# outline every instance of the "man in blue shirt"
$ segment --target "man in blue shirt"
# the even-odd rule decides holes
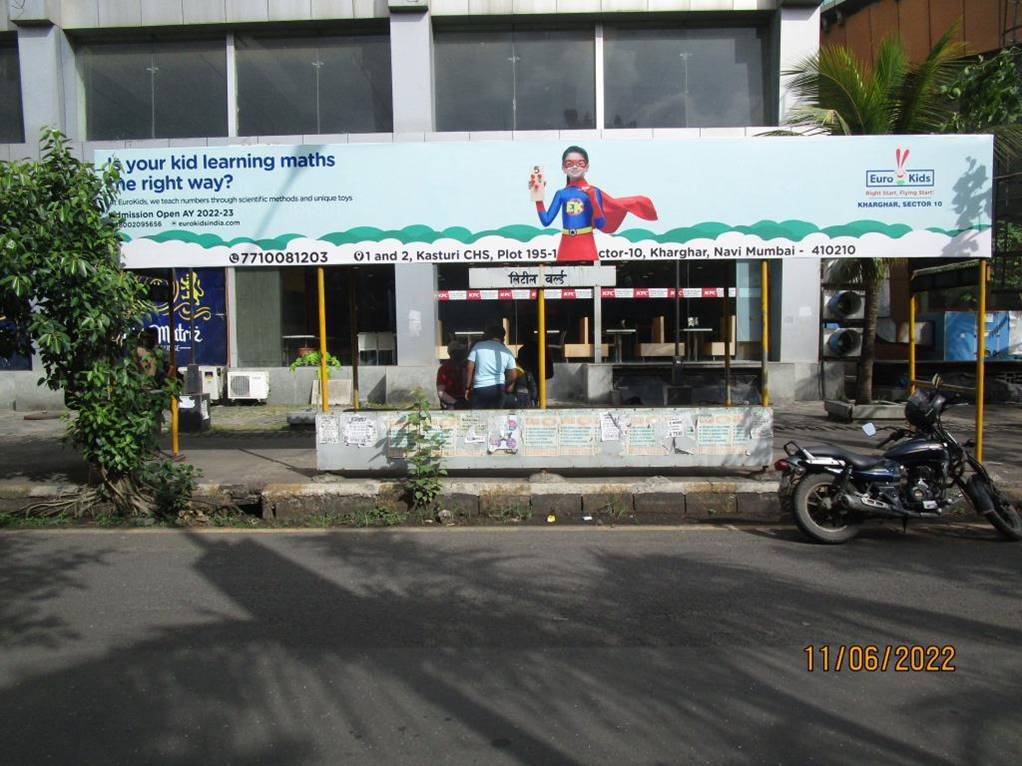
[[[495,325],[486,329],[482,340],[475,345],[469,354],[466,367],[467,395],[473,409],[497,409],[504,406],[505,394],[513,389],[516,372],[516,361],[511,351],[504,345],[505,331],[501,325]]]

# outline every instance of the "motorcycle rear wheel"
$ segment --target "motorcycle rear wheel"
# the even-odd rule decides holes
[[[972,477],[966,485],[966,494],[972,503],[975,510],[986,518],[1002,536],[1011,541],[1022,541],[1022,520],[1015,506],[1010,502],[984,479],[978,475]]]
[[[793,501],[795,522],[801,531],[815,541],[827,544],[839,544],[847,542],[858,535],[861,525],[861,519],[834,508],[832,504],[834,499],[833,476],[820,474],[806,477],[800,481],[794,495]]]

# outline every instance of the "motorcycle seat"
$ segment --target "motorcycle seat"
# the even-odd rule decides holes
[[[864,470],[881,465],[885,459],[883,455],[867,455],[851,452],[840,447],[832,445],[811,445],[803,448],[809,453],[817,457],[829,457],[844,460],[858,470]]]

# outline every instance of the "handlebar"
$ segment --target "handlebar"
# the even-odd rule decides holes
[[[897,441],[905,437],[909,433],[906,429],[900,428],[892,428],[892,433],[877,446],[882,447],[892,442]]]

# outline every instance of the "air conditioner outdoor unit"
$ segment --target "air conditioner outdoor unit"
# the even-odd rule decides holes
[[[860,330],[849,328],[837,328],[824,331],[823,355],[827,358],[851,358],[860,356],[862,349],[862,335]]]
[[[851,320],[860,320],[864,318],[865,295],[863,291],[853,290],[824,290],[823,320],[828,321]]]
[[[222,399],[223,387],[223,369],[216,366],[200,366],[199,369],[202,382],[202,392],[210,396],[210,401],[219,401]]]
[[[243,371],[228,371],[227,376],[227,395],[229,400],[267,400],[269,391],[268,373],[264,371],[247,372]]]

